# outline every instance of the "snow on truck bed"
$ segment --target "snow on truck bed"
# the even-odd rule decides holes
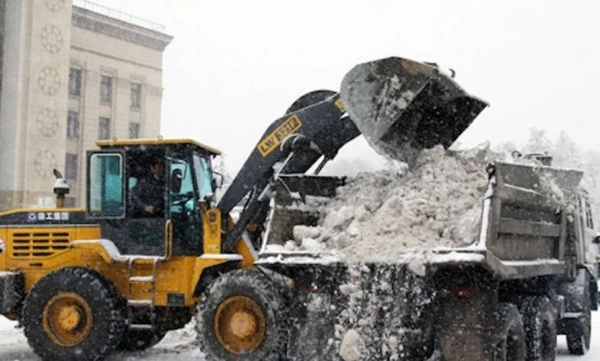
[[[395,169],[360,174],[348,180],[346,185],[339,188],[335,198],[308,198],[306,208],[320,212],[320,221],[317,227],[303,226],[294,227],[294,240],[290,240],[283,248],[288,251],[307,251],[333,254],[350,263],[397,261],[405,257],[408,250],[418,251],[438,248],[461,247],[472,245],[479,235],[481,220],[481,206],[487,187],[486,163],[490,161],[491,153],[487,145],[464,151],[450,151],[438,146],[420,152],[409,167],[405,164],[396,164]]]

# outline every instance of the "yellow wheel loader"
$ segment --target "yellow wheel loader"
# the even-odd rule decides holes
[[[31,347],[45,361],[99,361],[115,350],[140,350],[153,346],[169,331],[184,327],[200,307],[198,326],[200,346],[208,360],[247,360],[276,361],[286,357],[290,323],[291,289],[303,282],[254,264],[261,246],[276,183],[284,174],[304,174],[314,167],[317,174],[326,162],[334,158],[341,147],[362,133],[377,150],[390,152],[405,148],[421,149],[440,144],[449,147],[487,105],[482,101],[470,96],[435,66],[400,58],[388,58],[358,65],[347,74],[339,92],[320,90],[303,95],[278,119],[268,127],[234,180],[217,203],[215,195],[223,178],[212,169],[212,162],[221,152],[199,142],[183,139],[110,140],[97,142],[99,149],[87,152],[86,208],[63,208],[64,198],[69,189],[58,171],[56,184],[57,207],[49,209],[18,209],[0,214],[0,314],[20,322]],[[318,182],[304,182],[306,192],[327,191],[340,183],[338,178],[320,177]],[[231,216],[232,209],[243,202],[243,208],[236,223]]]

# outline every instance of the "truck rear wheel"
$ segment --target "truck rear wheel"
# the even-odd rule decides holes
[[[522,311],[525,334],[526,356],[526,361],[554,361],[556,357],[557,335],[557,325],[553,307],[551,301],[546,297],[541,296],[537,297],[527,297],[522,304]]]
[[[22,315],[25,335],[32,349],[44,360],[79,361],[96,361],[102,359],[115,349],[122,337],[125,327],[122,304],[116,289],[108,284],[101,276],[92,271],[80,268],[65,268],[51,273],[39,280],[26,297]]]
[[[568,327],[566,331],[567,345],[570,353],[574,355],[585,355],[590,348],[591,336],[591,300],[589,283],[585,282],[584,290],[581,296],[582,298],[580,302],[582,315],[581,318]]]
[[[521,316],[516,306],[508,303],[504,303],[499,305],[498,320],[498,341],[496,347],[496,356],[495,360],[502,361],[525,361],[525,339],[524,328]]]
[[[206,361],[278,361],[284,357],[286,351],[287,333],[287,309],[280,289],[266,276],[255,270],[236,270],[225,274],[219,278],[209,287],[199,305],[197,332],[200,349],[205,355]]]

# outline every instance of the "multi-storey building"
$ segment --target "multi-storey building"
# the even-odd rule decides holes
[[[66,205],[81,205],[85,194],[85,152],[94,148],[98,139],[156,137],[160,134],[163,52],[172,39],[160,25],[112,10],[88,1],[52,0],[0,0],[1,83],[0,94],[0,209],[52,205],[54,201],[51,191],[54,181],[53,168],[60,170],[70,182],[71,190]]]

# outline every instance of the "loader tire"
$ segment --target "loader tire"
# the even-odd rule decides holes
[[[589,283],[586,276],[586,281],[583,292],[580,296],[582,299],[578,303],[581,309],[582,317],[567,328],[566,333],[567,345],[570,353],[574,355],[585,355],[590,348],[591,338],[591,300]]]
[[[64,268],[51,273],[37,282],[25,299],[22,316],[24,332],[32,349],[45,361],[96,361],[101,360],[114,350],[121,340],[126,324],[123,309],[123,303],[115,288],[94,271],[81,268]]]
[[[525,336],[522,318],[516,306],[508,303],[502,303],[499,307],[497,326],[498,326],[496,350],[496,356],[495,360],[500,361],[525,361]]]
[[[527,297],[522,304],[522,311],[525,334],[526,354],[526,361],[554,361],[556,357],[557,335],[557,327],[554,309],[552,304],[547,297],[540,296],[536,297]]]
[[[206,361],[278,361],[285,356],[287,343],[288,313],[281,287],[277,285],[265,275],[255,270],[248,269],[231,271],[218,278],[208,288],[200,302],[197,323],[197,334],[200,351],[204,353]]]
[[[154,346],[160,342],[165,336],[167,332],[163,331],[133,331],[127,330],[123,336],[121,341],[117,347],[117,351],[140,351],[145,350]]]

